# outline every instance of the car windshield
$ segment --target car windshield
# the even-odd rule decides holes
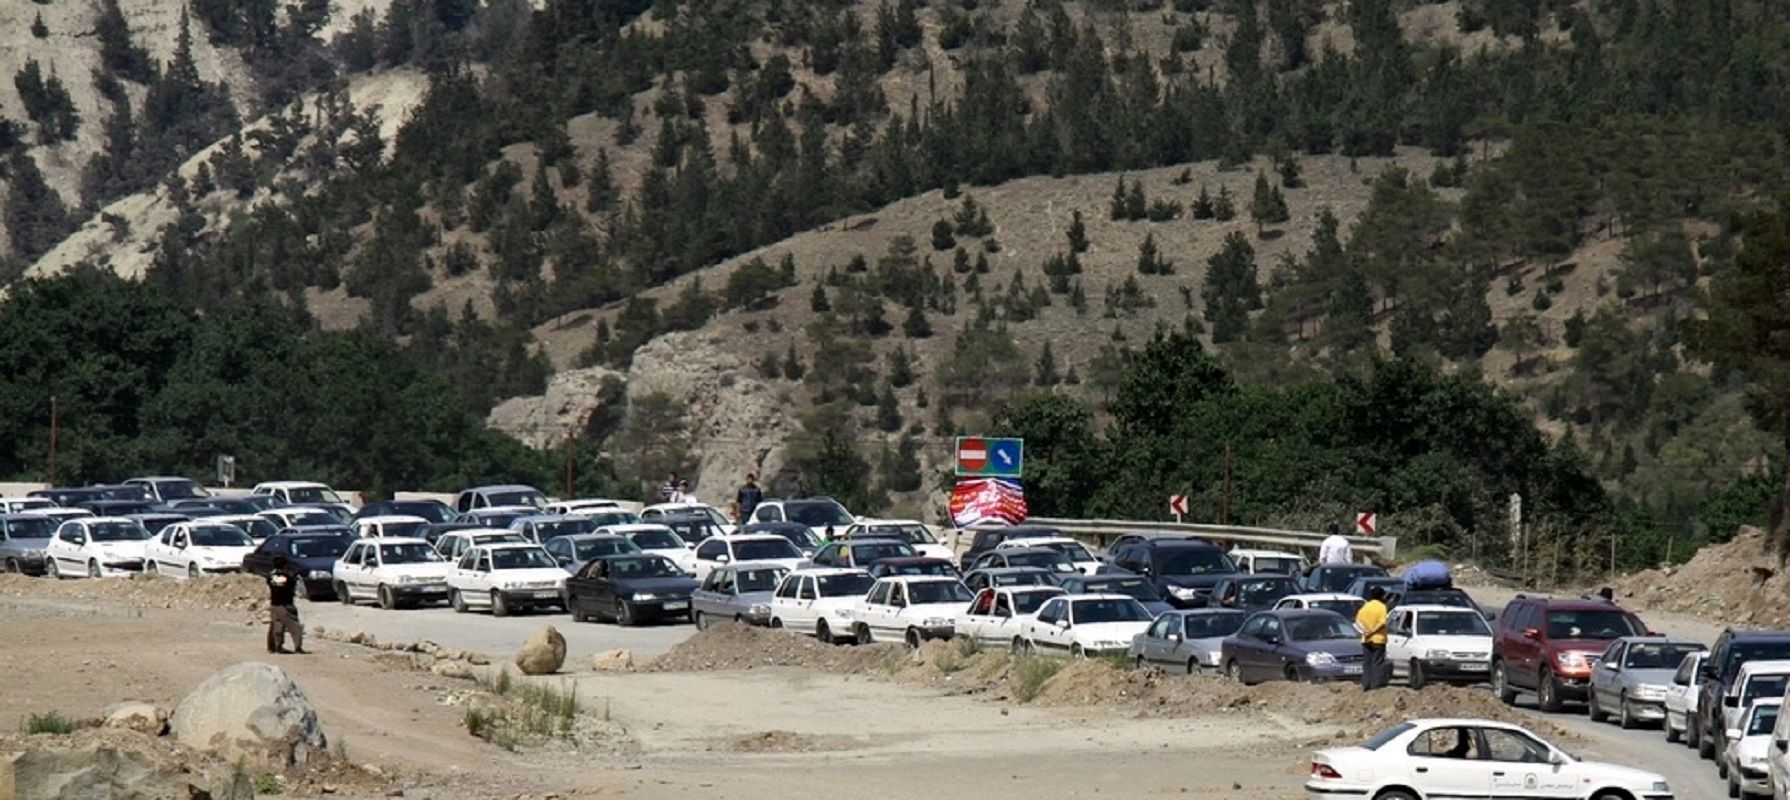
[[[1470,612],[1424,612],[1417,615],[1415,633],[1419,635],[1460,636],[1490,636],[1492,632],[1481,614]]]
[[[103,522],[88,525],[86,529],[91,540],[96,542],[117,541],[135,541],[148,539],[149,535],[143,527],[133,522]]]
[[[1238,631],[1249,615],[1242,613],[1223,613],[1221,614],[1203,614],[1186,616],[1184,622],[1187,639],[1210,639],[1230,636]]]
[[[657,549],[683,549],[685,543],[680,537],[668,530],[645,530],[627,534],[628,538],[638,547],[644,550]]]
[[[1352,623],[1338,616],[1326,614],[1289,617],[1283,621],[1291,641],[1319,641],[1349,639],[1356,639],[1359,635]]]
[[[854,562],[861,565],[870,563],[882,559],[913,556],[917,554],[913,547],[903,542],[890,541],[855,545],[851,547]]]
[[[901,538],[911,544],[934,544],[938,541],[924,525],[905,525],[878,524],[865,527],[859,535]]]
[[[1614,609],[1597,609],[1593,610],[1557,610],[1547,612],[1547,636],[1551,639],[1612,639],[1644,633],[1635,624],[1633,617],[1622,611]]]
[[[1192,547],[1165,551],[1160,557],[1158,575],[1193,575],[1233,573],[1237,571],[1235,565],[1226,554],[1216,548]]]
[[[1437,605],[1461,608],[1476,608],[1470,599],[1462,593],[1456,592],[1410,592],[1403,595],[1399,602],[1404,605]]]
[[[530,489],[526,490],[497,491],[484,493],[491,506],[529,506],[538,508],[544,505],[547,501],[544,495],[538,491]]]
[[[1702,650],[1701,645],[1690,643],[1634,643],[1628,648],[1624,658],[1624,667],[1635,669],[1675,669],[1683,660],[1685,656]]]
[[[909,603],[913,605],[928,604],[957,603],[968,602],[971,598],[971,593],[964,585],[956,581],[925,581],[910,583],[906,586]]]
[[[287,543],[287,550],[290,555],[299,558],[339,558],[357,538],[350,536],[300,536],[290,538]]]
[[[1077,601],[1073,603],[1072,617],[1077,624],[1148,621],[1154,618],[1143,606],[1134,600],[1127,599],[1101,599]]]
[[[429,523],[421,522],[389,522],[382,525],[382,535],[388,537],[415,537],[419,529]]]
[[[599,527],[592,519],[572,519],[565,520],[535,523],[536,538],[543,543],[555,538],[565,536],[593,532]]]
[[[97,489],[100,498],[107,500],[122,501],[145,501],[154,499],[148,487],[137,485],[120,485]]]
[[[1752,678],[1747,684],[1742,694],[1741,702],[1742,706],[1755,699],[1770,697],[1780,697],[1784,695],[1787,682],[1790,682],[1790,676],[1780,675],[1759,675]]]
[[[769,592],[774,590],[787,571],[779,569],[754,569],[735,572],[735,583],[736,591],[740,593],[757,592]]]
[[[1087,562],[1096,560],[1083,546],[1077,543],[1049,543],[1036,545],[1057,552],[1073,562]]]
[[[1349,587],[1357,578],[1371,576],[1386,576],[1385,570],[1377,567],[1353,567],[1351,568],[1336,568],[1326,569],[1318,573],[1314,591],[1331,592],[1339,592]]]
[[[1273,573],[1291,575],[1296,574],[1300,567],[1300,561],[1295,558],[1271,557],[1255,557],[1253,561],[1252,571],[1259,573]]]
[[[423,543],[403,543],[401,544],[385,544],[380,547],[381,562],[386,565],[437,562],[443,560],[436,552]]]
[[[736,561],[770,560],[777,559],[799,559],[803,557],[801,552],[787,540],[780,539],[768,540],[734,541],[732,548]]]
[[[1048,573],[1026,571],[1024,572],[1000,573],[990,575],[990,585],[995,587],[1029,585],[1052,585],[1053,581]]]
[[[52,535],[57,524],[54,519],[47,517],[19,517],[5,522],[5,529],[9,538],[16,539],[47,539]]]
[[[784,512],[786,519],[806,525],[812,529],[817,529],[832,525],[842,530],[853,523],[852,518],[836,503],[828,501],[792,501],[784,503]]]
[[[889,566],[890,562],[883,562],[876,567],[879,575],[905,575],[954,577],[958,574],[947,562],[935,560],[924,560],[911,563],[902,563],[896,562],[897,566]]]
[[[713,536],[721,534],[722,530],[712,522],[701,520],[671,520],[663,523],[687,543],[698,543]]]
[[[159,485],[162,498],[166,501],[195,498],[203,498],[209,496],[194,481],[186,480],[161,481]]]
[[[1773,730],[1780,710],[1780,706],[1759,706],[1754,711],[1745,732],[1746,736],[1760,736],[1770,734]]]
[[[1036,591],[1018,592],[1011,595],[1015,614],[1034,614],[1045,602],[1062,593],[1056,592]]]
[[[1352,618],[1366,602],[1359,599],[1336,599],[1332,600],[1317,600],[1306,603],[1307,608],[1330,611],[1340,614],[1346,617]]]
[[[483,544],[527,543],[526,539],[518,533],[480,533],[472,537],[475,543]]]
[[[640,552],[640,548],[633,543],[621,538],[600,538],[596,539],[579,540],[575,542],[574,553],[576,560],[585,561],[602,556],[623,554]]]
[[[227,524],[222,524],[191,528],[191,544],[195,546],[224,547],[245,547],[253,544],[249,537],[239,529]]]
[[[610,577],[621,579],[630,579],[672,577],[683,577],[683,573],[669,560],[654,556],[629,558],[617,558],[610,561]]]
[[[1124,594],[1144,603],[1161,602],[1161,596],[1150,582],[1141,578],[1124,578],[1099,581],[1083,581],[1080,585],[1080,592],[1094,593]]]
[[[1021,552],[1008,554],[1005,560],[1009,566],[1018,567],[1035,567],[1063,572],[1075,571],[1073,565],[1063,554],[1053,551],[1041,551],[1037,552]]]
[[[1238,595],[1240,602],[1246,605],[1268,605],[1279,599],[1292,593],[1294,588],[1290,580],[1250,580],[1238,583]]]
[[[810,529],[803,527],[779,527],[764,531],[765,534],[780,536],[800,548],[819,548],[823,543]]]
[[[340,503],[344,502],[341,496],[331,489],[320,487],[297,487],[286,490],[290,503]]]
[[[251,500],[240,498],[209,498],[201,505],[210,507],[227,514],[254,514],[264,508]]]
[[[253,539],[262,540],[278,533],[278,526],[268,520],[258,517],[234,519],[228,521]]]
[[[863,596],[871,589],[875,580],[866,574],[853,574],[822,575],[816,578],[820,597],[831,597]]]
[[[628,524],[639,524],[640,518],[632,512],[607,510],[599,512],[574,512],[589,519],[598,527]]]
[[[531,547],[527,548],[504,548],[491,551],[493,570],[543,569],[557,568],[557,565],[547,553],[539,548]]]

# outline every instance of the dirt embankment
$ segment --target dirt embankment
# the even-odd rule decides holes
[[[1768,549],[1762,529],[1744,525],[1731,541],[1702,548],[1690,561],[1678,566],[1640,572],[1623,578],[1614,585],[1625,604],[1643,610],[1654,610],[1685,614],[1747,627],[1790,627],[1790,567]]]
[[[55,580],[0,573],[0,596],[46,598],[62,598],[118,602],[133,607],[173,609],[207,609],[257,612],[265,609],[268,589],[260,577],[242,574],[208,576],[193,580],[144,575],[122,578]]]

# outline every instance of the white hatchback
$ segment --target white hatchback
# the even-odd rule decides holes
[[[197,520],[169,525],[147,542],[145,548],[146,570],[162,575],[196,578],[204,574],[232,573],[241,571],[244,558],[255,549],[255,542],[238,527],[229,523],[210,520]]]
[[[376,600],[382,608],[390,609],[427,602],[441,602],[448,598],[447,576],[453,566],[435,552],[425,540],[404,538],[363,538],[354,542],[333,567],[335,593],[340,601],[350,606],[359,600]]]
[[[139,524],[129,518],[89,516],[71,519],[60,524],[45,546],[46,573],[50,578],[123,576],[140,573],[144,569],[145,551],[149,533]]]
[[[785,575],[774,592],[771,604],[771,627],[787,629],[816,636],[820,641],[828,643],[847,639],[853,627],[845,612],[859,604],[876,582],[865,570],[849,568],[800,569]]]
[[[476,609],[489,610],[493,616],[507,616],[515,610],[551,606],[565,608],[563,590],[567,573],[541,546],[529,543],[475,545],[466,551],[447,577],[450,603],[456,612],[463,613]]]

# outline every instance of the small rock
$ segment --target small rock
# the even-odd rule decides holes
[[[105,710],[104,727],[133,730],[153,736],[163,735],[167,731],[169,715],[166,710],[151,703],[141,702],[126,702],[108,706]]]
[[[476,677],[472,670],[463,663],[456,661],[441,661],[432,665],[429,669],[432,674],[446,678],[470,680]]]
[[[599,671],[623,671],[632,669],[634,665],[634,658],[632,652],[626,649],[614,649],[597,653],[592,660],[592,669]]]
[[[486,655],[479,653],[466,653],[464,660],[469,664],[475,666],[487,666],[490,662]]]
[[[523,673],[529,675],[542,675],[555,673],[563,666],[567,648],[565,639],[554,626],[549,625],[533,634],[516,653],[513,661]]]

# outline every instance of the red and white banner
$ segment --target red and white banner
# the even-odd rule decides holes
[[[1028,513],[1023,488],[1018,481],[1005,479],[965,479],[958,482],[952,493],[949,508],[953,524],[960,528],[983,524],[1019,524],[1027,518]]]

